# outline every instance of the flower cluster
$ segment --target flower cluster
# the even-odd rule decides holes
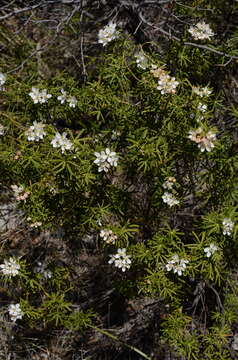
[[[212,92],[207,86],[202,88],[193,86],[192,88],[192,92],[197,95],[201,97],[205,97],[210,95]]]
[[[205,39],[211,40],[211,36],[212,38],[214,35],[214,33],[208,24],[207,25],[204,21],[198,23],[194,26],[191,26],[188,30],[189,32],[195,40],[207,40]]]
[[[65,131],[61,136],[61,134],[57,132],[54,138],[52,139],[51,143],[54,148],[61,148],[62,155],[65,151],[66,150],[71,150],[73,146],[72,142],[68,139],[66,137],[67,135]]]
[[[180,276],[181,276],[183,272],[184,272],[186,268],[186,264],[190,262],[189,261],[181,258],[176,254],[172,258],[166,265],[167,272],[168,271],[173,271],[176,275],[176,273]]]
[[[161,90],[161,94],[175,94],[176,92],[176,88],[179,84],[179,82],[175,80],[175,77],[171,77],[166,71],[163,67],[157,67],[157,66],[153,64],[151,65],[152,69],[150,71],[153,75],[154,77],[159,79],[158,82],[157,90]]]
[[[96,160],[94,160],[94,162],[98,167],[98,172],[102,172],[103,171],[108,172],[109,168],[113,166],[117,167],[118,157],[115,152],[112,151],[108,148],[106,148],[106,149],[100,152],[101,153],[95,152],[94,155],[96,156]]]
[[[218,250],[219,250],[218,246],[217,246],[213,243],[212,243],[208,246],[210,247],[205,247],[204,250],[205,253],[208,258],[212,256],[210,255],[212,255]]]
[[[175,77],[172,77],[168,74],[163,74],[159,79],[157,89],[161,91],[161,94],[175,94],[176,92],[176,87],[178,86],[179,82],[175,80]]]
[[[137,66],[138,67],[144,70],[146,70],[148,67],[148,60],[143,53],[144,52],[140,52],[136,54],[135,55]]]
[[[175,205],[178,205],[179,204],[179,200],[177,200],[175,196],[171,193],[167,192],[164,192],[163,196],[162,194],[162,198],[163,202],[167,204],[171,207]]]
[[[45,103],[49,100],[48,99],[52,97],[52,95],[48,93],[47,94],[47,89],[44,89],[40,91],[38,88],[32,87],[32,89],[29,95],[32,99],[34,103],[35,104],[40,103],[40,104]]]
[[[175,177],[170,177],[166,178],[166,180],[162,185],[163,188],[166,189],[171,190],[176,182],[176,181]]]
[[[166,70],[164,69],[164,65],[161,67],[156,66],[158,65],[153,64],[151,65],[151,69],[150,71],[155,78],[159,78],[162,77],[167,74]]]
[[[43,264],[42,263],[38,261],[37,264],[37,265],[34,269],[35,272],[41,274],[45,279],[49,279],[52,278],[52,274],[53,275],[51,270],[47,269],[47,265]]]
[[[1,72],[0,73],[0,89],[1,91],[4,90],[3,84],[4,85],[6,81],[6,75]]]
[[[0,265],[1,270],[3,274],[11,277],[11,276],[13,277],[19,274],[20,266],[18,262],[13,258],[12,257],[7,260],[5,259],[3,264]]]
[[[22,318],[24,314],[20,307],[20,306],[19,302],[18,304],[10,304],[8,308],[9,314],[11,318],[11,320],[15,322],[16,320],[21,319],[22,319]]]
[[[11,185],[12,191],[13,189],[14,196],[17,201],[26,200],[27,197],[29,196],[30,192],[25,192],[25,190],[23,186],[13,185]]]
[[[73,96],[67,95],[66,91],[63,89],[61,89],[61,95],[58,96],[57,99],[58,100],[63,104],[66,102],[68,102],[70,107],[75,108],[77,104],[77,99]]]
[[[213,142],[216,140],[216,134],[211,130],[210,130],[207,132],[205,132],[203,128],[199,127],[199,128],[195,130],[191,130],[190,129],[188,138],[198,144],[199,149],[203,152],[206,150],[206,151],[210,152],[214,147],[215,146]]]
[[[116,24],[112,22],[108,22],[110,23],[104,27],[105,28],[99,30],[98,37],[98,42],[100,43],[104,46],[108,44],[110,42],[118,37],[119,33],[116,29]]]
[[[126,249],[124,248],[120,249],[120,247],[117,251],[117,254],[113,255],[110,255],[110,259],[111,258],[108,262],[110,264],[114,263],[115,267],[117,267],[121,269],[124,273],[126,270],[127,269],[129,269],[131,265],[131,261],[130,257],[132,256],[126,254]]]
[[[116,141],[114,140],[118,140],[117,139],[121,134],[121,132],[119,131],[114,130],[112,131],[111,140]]]
[[[42,139],[43,139],[46,134],[44,130],[45,124],[41,123],[43,122],[38,122],[34,121],[32,126],[31,126],[25,131],[25,135],[27,136],[28,141],[38,141]],[[51,142],[52,146],[55,148],[61,148],[62,154],[63,152],[64,154],[65,150],[69,150],[72,149],[73,145],[71,141],[66,137],[67,135],[65,131],[61,136],[61,134],[57,132]],[[23,190],[19,187],[17,188],[14,184],[14,189],[13,187],[14,192],[18,192],[16,191],[22,192]]]
[[[37,228],[41,226],[42,226],[42,222],[38,221],[31,223],[28,225],[32,228]],[[29,221],[31,221],[31,218],[29,217],[26,219]]]
[[[230,236],[233,230],[234,224],[234,222],[229,218],[224,218],[223,223],[222,221],[223,229],[223,235],[227,235]]]
[[[101,230],[100,233],[100,237],[108,244],[115,244],[115,242],[117,238],[117,236],[111,231],[113,230]]]
[[[38,141],[42,139],[46,134],[44,130],[45,124],[41,123],[43,122],[38,122],[34,121],[32,126],[31,126],[25,131],[25,135],[27,136],[28,141]]]

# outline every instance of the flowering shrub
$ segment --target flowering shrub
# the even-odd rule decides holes
[[[151,310],[146,314],[148,334],[159,328],[161,350],[151,350],[151,359],[160,357],[160,353],[169,348],[174,357],[186,359],[229,359],[236,345],[235,339],[232,351],[226,338],[233,335],[237,317],[237,236],[238,222],[237,213],[238,189],[237,170],[238,166],[236,129],[237,123],[237,110],[231,99],[227,100],[227,69],[235,73],[233,57],[229,62],[223,52],[223,45],[238,57],[234,44],[237,36],[233,33],[231,43],[218,43],[216,24],[207,25],[205,21],[197,21],[201,14],[196,6],[194,19],[185,20],[190,17],[190,6],[182,6],[181,2],[175,5],[183,38],[176,40],[177,34],[169,36],[167,46],[162,41],[160,53],[153,41],[139,46],[122,22],[109,21],[105,27],[101,22],[80,46],[83,76],[60,65],[58,69],[49,65],[50,71],[44,77],[31,58],[24,68],[8,72],[8,65],[3,66],[0,75],[0,86],[7,86],[2,93],[0,134],[1,138],[0,166],[1,170],[2,206],[9,204],[18,212],[21,222],[12,241],[11,232],[3,233],[0,272],[3,287],[7,295],[2,305],[3,316],[25,331],[29,328],[52,330],[65,329],[71,333],[95,326],[116,327],[108,312],[117,305],[115,299],[128,309],[136,299],[158,303],[157,313]],[[80,19],[73,13],[62,34],[71,37]],[[84,48],[92,40],[97,54],[84,57]],[[64,61],[68,64],[79,59],[65,52]],[[206,41],[212,42],[214,52],[207,50]],[[101,297],[98,301],[92,298],[97,291]],[[39,50],[37,66],[41,63],[41,54]],[[84,16],[91,19],[90,13],[83,11]],[[190,37],[201,43],[191,43]],[[128,323],[125,328],[137,328]],[[137,343],[146,351],[150,348]],[[23,231],[27,235],[18,240]],[[148,358],[141,350],[140,356]],[[9,61],[15,62],[13,54]]]

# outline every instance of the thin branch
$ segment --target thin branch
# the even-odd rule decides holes
[[[11,2],[1,7],[1,10],[4,10],[6,8],[10,8],[8,7],[14,4],[16,0],[12,0]]]
[[[183,45],[196,47],[206,50],[210,51],[219,55],[224,55],[222,56],[228,57],[232,60],[234,59],[238,59],[238,56],[234,56],[223,52],[212,48],[205,45],[193,43],[191,42],[184,42]]]
[[[226,56],[224,57],[228,57],[233,60],[234,59],[238,59],[238,56],[234,56],[223,52],[212,48],[208,46],[200,44],[189,42],[183,42],[181,39],[174,35],[169,32],[168,32],[163,29],[158,27],[151,23],[147,21],[141,13],[142,12],[139,12],[139,16],[143,23],[144,23],[147,25],[152,27],[157,30],[170,39],[174,40],[181,43],[183,45],[187,46],[191,46],[207,50],[216,54]]]
[[[213,13],[214,13],[214,9],[204,8],[197,7],[193,7],[186,5],[183,4],[177,1],[176,0],[176,4],[181,6],[185,8],[191,9],[192,10],[205,11],[209,11]]]
[[[110,332],[104,329],[99,328],[93,325],[90,325],[88,326],[95,330],[104,335],[105,335],[110,338],[116,341],[120,344],[131,350],[132,350],[137,353],[144,358],[148,360],[152,360],[152,359],[139,349],[124,342]]]
[[[9,13],[5,15],[0,17],[0,21],[3,20],[4,20],[12,16],[14,16],[24,12],[30,11],[40,7],[44,5],[46,5],[41,3],[42,4],[38,4],[31,6],[20,9],[18,9],[14,10]]]
[[[224,308],[223,306],[219,295],[215,288],[212,286],[214,285],[212,285],[207,282],[206,281],[206,285],[215,293],[218,305],[222,311],[223,312],[224,312]]]
[[[46,43],[43,47],[38,47],[37,45],[36,50],[35,50],[26,58],[24,59],[20,65],[16,67],[11,70],[7,71],[6,74],[8,74],[19,70],[22,69],[26,62],[33,57],[39,52],[41,52],[47,48],[48,48],[48,46],[54,42],[58,34],[57,32],[52,39]]]
[[[177,40],[175,41],[181,42],[181,40],[177,37],[168,32],[163,29],[158,27],[151,23],[147,21],[141,13],[142,12],[139,12],[139,16],[142,22],[149,26],[150,26],[157,30],[163,34],[170,39]]]

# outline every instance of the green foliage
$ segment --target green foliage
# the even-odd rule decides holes
[[[152,46],[144,54],[149,64],[145,70],[137,66],[134,55],[140,50],[129,36],[122,36],[101,54],[85,82],[79,81],[64,71],[55,71],[50,78],[39,78],[31,61],[24,70],[24,77],[21,72],[8,76],[5,89],[2,93],[1,124],[5,127],[1,140],[0,163],[2,196],[17,204],[18,209],[22,210],[26,225],[34,234],[34,226],[49,232],[62,228],[65,236],[63,241],[72,243],[77,249],[76,258],[85,244],[85,239],[91,238],[91,246],[103,255],[104,267],[108,266],[108,254],[115,254],[117,249],[126,248],[132,262],[126,273],[114,279],[116,288],[126,297],[158,297],[168,310],[162,321],[162,338],[177,355],[189,360],[212,359],[229,360],[228,334],[237,318],[237,286],[231,275],[235,272],[238,257],[237,234],[238,227],[237,214],[238,185],[237,174],[237,142],[233,127],[226,126],[227,111],[237,124],[237,111],[234,104],[227,108],[224,96],[217,87],[214,62],[225,61],[221,54],[218,61],[213,53],[197,47],[190,47],[171,40],[166,55],[154,53]],[[76,331],[93,327],[94,309],[79,306],[77,300],[83,293],[84,284],[80,277],[74,283],[75,265],[53,260],[48,269],[50,276],[34,271],[35,260],[25,254],[18,259],[21,269],[17,277],[3,277],[3,286],[15,303],[20,303],[25,316],[21,321],[33,327],[40,322],[47,326],[63,327]],[[152,63],[161,75],[174,76],[179,83],[176,89],[164,93],[158,89],[158,76],[153,71]],[[115,152],[118,157],[118,165],[108,161],[106,171],[101,171],[96,160],[97,154],[106,149]],[[34,121],[44,123],[44,138],[32,141],[27,134]],[[30,95],[33,86],[52,95],[44,103],[34,103]],[[199,1],[189,7],[175,6],[179,16],[197,16]],[[236,35],[235,31],[231,38],[217,47],[235,55]],[[70,142],[71,148],[62,149],[54,145],[54,136],[63,133]],[[25,48],[16,47],[14,54],[17,64],[33,44],[26,42]],[[62,89],[78,100],[74,108],[67,99],[63,104],[57,97],[63,94]],[[198,86],[211,88],[212,94],[201,97],[193,89]],[[111,230],[116,240],[106,242],[100,234],[100,230]],[[21,200],[12,185],[22,186]],[[228,219],[234,225],[226,232],[224,221]],[[176,200],[176,206],[166,199],[166,192]],[[9,257],[10,252],[4,248],[2,259]],[[110,278],[119,274],[120,269],[110,272]],[[205,1],[204,6],[212,6],[212,1]],[[186,27],[183,36],[187,40],[188,34]],[[226,77],[222,71],[220,82]],[[11,289],[15,285],[17,289],[15,294]],[[215,136],[209,140],[209,132]],[[73,24],[78,23],[75,16]]]

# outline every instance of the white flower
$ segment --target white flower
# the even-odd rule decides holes
[[[1,72],[0,73],[0,91],[6,90],[5,89],[3,86],[5,84],[6,80],[6,75]]]
[[[17,201],[26,200],[27,197],[29,196],[30,192],[25,192],[25,190],[23,186],[11,185],[12,191],[13,189],[14,196]]]
[[[69,104],[69,106],[75,108],[75,107],[77,104],[77,98],[76,100],[75,96],[68,96],[67,101]]]
[[[40,90],[34,87],[32,87],[32,91],[29,94],[29,95],[32,99],[35,104],[41,102],[41,95]]]
[[[4,85],[4,84],[6,81],[6,75],[1,72],[0,73],[0,86]]]
[[[43,275],[45,279],[51,279],[53,275],[51,270],[47,269],[43,271],[42,274]]]
[[[5,133],[5,128],[1,123],[0,125],[0,136],[3,136]]]
[[[216,134],[212,131],[210,130],[206,133],[200,126],[199,128],[195,130],[191,130],[190,129],[188,138],[193,141],[197,143],[198,146],[202,153],[203,152],[206,150],[206,151],[210,152],[214,147],[215,146],[213,142],[214,141],[216,140]]]
[[[153,75],[154,77],[159,78],[158,83],[157,90],[161,90],[161,94],[170,94],[168,93],[175,94],[176,92],[176,88],[179,84],[179,82],[175,80],[175,77],[171,77],[162,67],[160,68],[154,65],[150,71]]]
[[[195,26],[191,26],[188,30],[195,40],[204,40],[206,39],[211,40],[211,36],[212,38],[214,35],[214,33],[208,24],[207,25],[204,21],[199,23],[198,22]]]
[[[9,314],[11,318],[11,320],[15,322],[16,320],[21,319],[22,319],[22,318],[24,314],[21,309],[20,306],[19,302],[18,304],[10,304],[8,308]]]
[[[200,116],[197,116],[196,120],[198,123],[202,122],[203,119],[204,121],[204,116],[202,115],[198,115]]]
[[[197,109],[199,110],[197,111],[206,112],[207,108],[207,105],[202,103],[199,103]]]
[[[42,226],[42,222],[37,221],[35,222],[30,224],[29,226],[32,228],[37,228],[41,226]]]
[[[20,266],[17,262],[13,257],[11,257],[7,260],[5,259],[3,264],[0,265],[1,270],[3,274],[11,277],[11,276],[13,277],[19,274]]]
[[[61,91],[62,95],[60,95],[57,97],[57,101],[58,100],[62,103],[60,104],[64,104],[67,98],[67,94],[65,90],[63,89],[61,89]]]
[[[210,90],[209,89],[207,86],[202,88],[193,86],[192,88],[192,92],[201,97],[208,96],[213,92]]]
[[[102,226],[102,220],[100,218],[96,220],[97,225]]]
[[[111,139],[115,141],[117,138],[117,137],[121,135],[121,132],[119,131],[113,130],[112,132]]]
[[[45,124],[41,123],[43,122],[38,122],[34,121],[32,126],[30,126],[28,130],[25,131],[25,135],[27,136],[28,141],[38,141],[42,139],[46,134],[46,132],[44,130]]]
[[[120,249],[120,247],[117,251],[117,254],[113,255],[110,255],[111,259],[107,262],[110,264],[114,263],[115,267],[117,267],[121,269],[124,273],[126,270],[127,269],[129,269],[131,265],[130,255],[126,255],[126,249],[124,248]]]
[[[171,190],[176,182],[176,179],[173,177],[168,177],[164,183],[162,185],[163,188],[166,189]]]
[[[168,260],[168,262],[165,267],[166,267],[167,271],[172,271],[176,274],[177,273],[180,277],[182,274],[184,270],[185,272],[186,267],[186,263],[187,265],[189,263],[189,261],[181,258],[181,260],[177,254],[176,255],[175,254],[169,262]]]
[[[56,98],[62,103],[60,104],[65,104],[63,103],[68,102],[70,107],[76,108],[75,107],[77,104],[77,99],[73,96],[67,95],[66,91],[63,89],[61,89],[61,91],[62,95],[60,95]]]
[[[43,89],[41,92],[41,103],[44,103],[48,101],[48,99],[52,97],[52,95],[47,93],[47,89]]]
[[[179,201],[173,196],[174,195],[168,192],[165,192],[162,197],[163,202],[168,204],[171,207],[175,205],[178,205],[179,203]]]
[[[114,244],[117,238],[118,237],[114,234],[113,234],[112,230],[101,230],[100,233],[100,237],[108,244]]]
[[[157,89],[161,91],[161,94],[170,94],[168,93],[175,94],[176,92],[176,88],[179,84],[179,82],[175,80],[175,77],[170,77],[170,75],[166,74],[165,74],[161,76],[158,82],[158,84]]]
[[[108,148],[106,148],[106,149],[100,152],[101,153],[95,152],[94,155],[96,156],[96,160],[94,160],[94,162],[98,167],[98,172],[102,172],[103,171],[108,172],[109,168],[113,166],[117,166],[118,157],[115,152],[112,151]]]
[[[146,70],[148,67],[148,60],[143,53],[144,52],[140,52],[136,54],[135,55],[137,66],[138,67],[144,70]]]
[[[29,95],[32,99],[34,103],[34,104],[41,103],[45,103],[49,100],[48,99],[52,97],[52,95],[47,93],[47,89],[43,89],[41,92],[38,88],[32,87],[32,89]]]
[[[169,262],[168,260],[168,262],[165,267],[166,267],[167,271],[171,271],[174,267],[174,263],[175,264],[179,262],[179,258],[177,254],[176,255],[175,254]]]
[[[45,279],[49,279],[52,278],[52,274],[53,275],[51,270],[47,269],[47,265],[40,263],[42,262],[37,262],[37,266],[34,269],[35,272],[40,273]]]
[[[64,153],[66,149],[67,150],[70,150],[73,146],[72,142],[68,139],[66,137],[67,135],[65,131],[61,136],[61,134],[57,132],[55,136],[52,140],[51,143],[54,148],[61,148],[61,152]]]
[[[212,256],[210,255],[213,255],[219,248],[213,243],[212,243],[208,246],[210,247],[205,247],[204,250],[205,253],[208,258]]]
[[[227,235],[230,236],[232,232],[234,226],[234,222],[229,218],[224,218],[223,223],[222,221],[223,229],[223,235]]]
[[[112,22],[109,22],[109,24],[99,31],[98,36],[98,42],[102,44],[103,44],[103,46],[107,45],[110,42],[118,37],[119,33],[116,29],[116,24]]]
[[[231,345],[232,348],[236,351],[238,351],[238,334],[235,334],[233,340],[232,344]]]

